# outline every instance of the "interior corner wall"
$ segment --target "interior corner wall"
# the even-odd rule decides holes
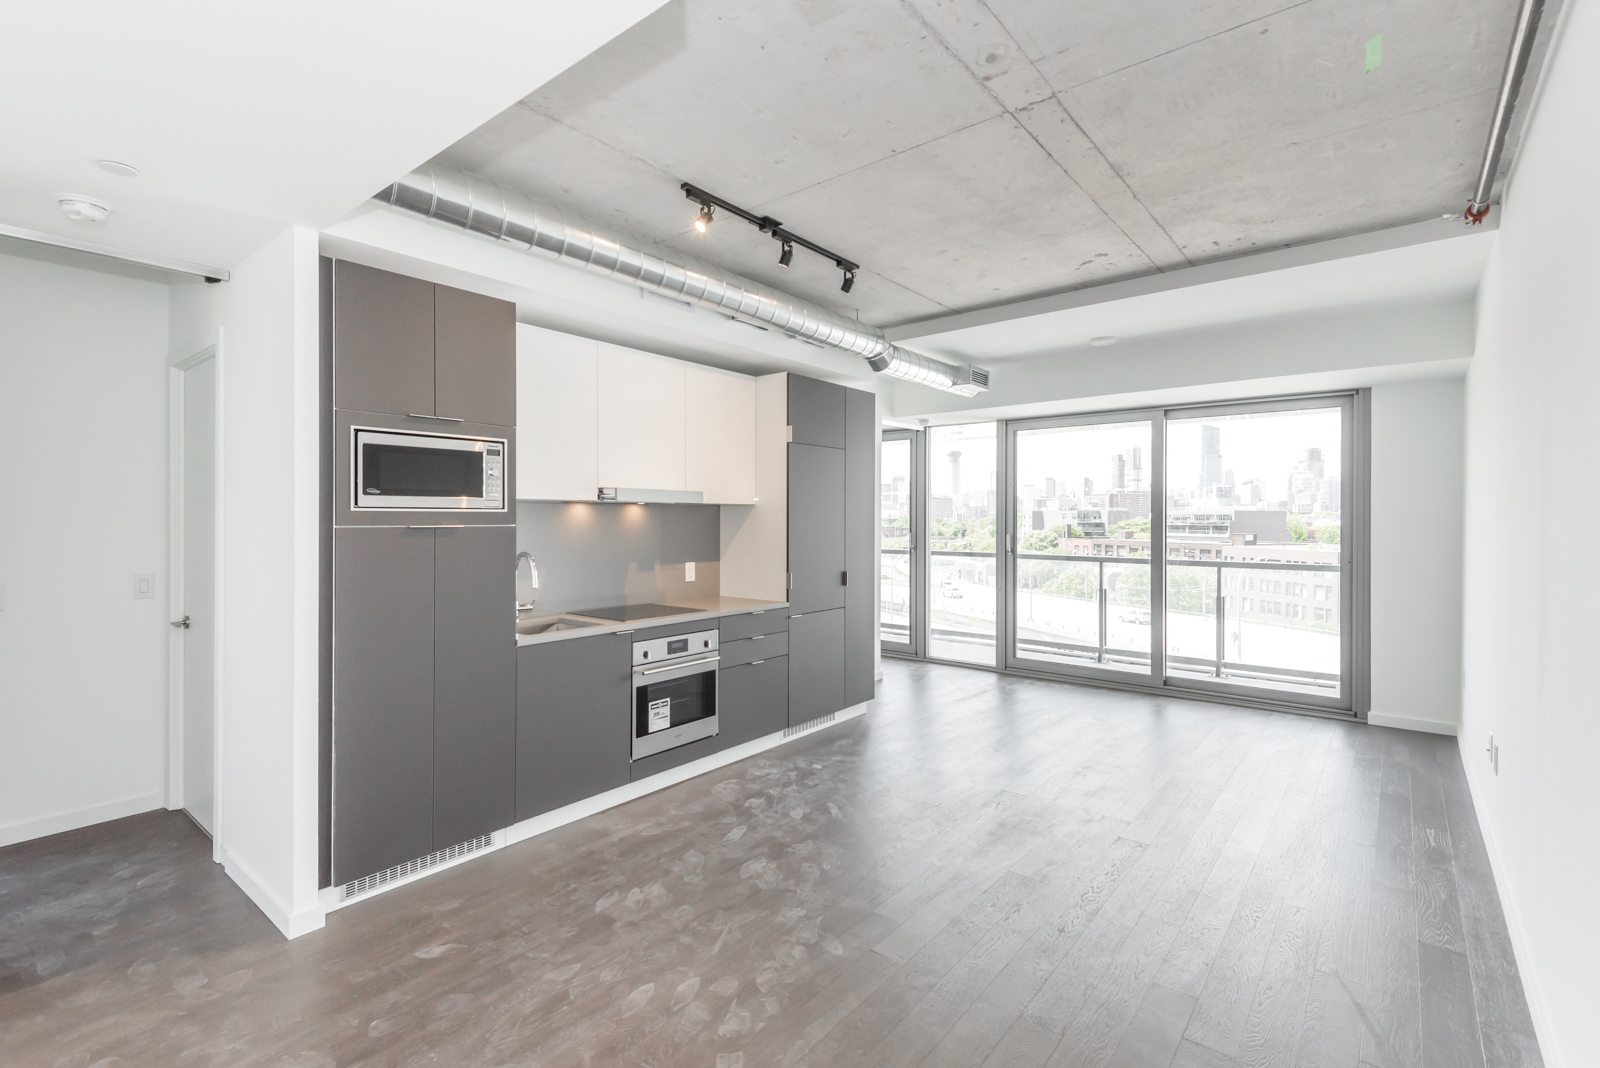
[[[1371,613],[1371,723],[1450,735],[1458,731],[1460,700],[1464,461],[1464,382],[1460,377],[1381,385],[1371,390],[1370,573]]]
[[[161,282],[72,265],[61,258],[0,255],[0,499],[6,501],[0,529],[0,846],[161,807],[165,801],[167,700],[167,291]],[[153,575],[151,598],[134,598],[135,574]]]
[[[234,267],[223,300],[220,354],[221,514],[217,562],[220,591],[218,833],[224,867],[288,938],[322,926],[323,916],[318,900],[318,648],[319,446],[318,252],[316,232],[293,226]]]
[[[1596,397],[1600,395],[1600,325],[1594,310],[1600,287],[1600,217],[1592,208],[1600,155],[1593,120],[1600,93],[1600,7],[1568,4],[1509,185],[1501,226],[1479,295],[1477,345],[1467,382],[1467,436],[1463,726],[1459,744],[1492,863],[1545,1064],[1560,1068],[1600,1063],[1600,973],[1593,964],[1600,945],[1600,912],[1593,903],[1600,880],[1600,773],[1600,730],[1594,664],[1600,641],[1600,558],[1588,540],[1600,524],[1600,494],[1596,494]],[[1498,772],[1484,753],[1491,734],[1499,748]],[[1491,1018],[1485,1030],[1515,1023]]]

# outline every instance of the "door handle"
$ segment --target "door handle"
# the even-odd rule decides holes
[[[656,667],[638,671],[638,675],[645,676],[686,667],[701,665],[716,662],[720,659],[719,655],[715,655],[704,658],[672,664],[667,664]]]
[[[183,629],[190,629],[191,623],[191,617],[186,615],[179,620],[170,622],[170,626]]]

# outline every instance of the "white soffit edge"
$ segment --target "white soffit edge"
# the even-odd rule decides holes
[[[1127,339],[1353,305],[1474,296],[1493,242],[1499,214],[1498,207],[1484,226],[1467,230],[1461,222],[1440,219],[1254,255],[908,324],[885,330],[890,340],[927,354],[983,364],[1048,355],[1087,346],[1091,338],[1106,335]]]
[[[58,4],[21,4],[8,7],[6,31],[14,46],[0,66],[0,222],[163,256],[229,266],[293,222],[319,229],[494,116],[662,5],[662,0],[603,0],[578,5],[557,0],[470,0],[434,10],[292,0],[221,5],[193,0],[172,0],[152,6],[85,0],[65,20]],[[62,190],[92,195],[114,205],[109,221],[91,228],[65,220],[55,202]],[[106,158],[137,166],[139,177],[118,177],[95,166]]]

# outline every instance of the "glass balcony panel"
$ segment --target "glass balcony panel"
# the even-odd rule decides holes
[[[882,641],[901,644],[910,644],[911,557],[908,552],[882,551],[880,555],[880,624]]]
[[[992,556],[955,556],[933,552],[930,561],[929,655],[936,658],[991,665],[995,663],[996,563]]]

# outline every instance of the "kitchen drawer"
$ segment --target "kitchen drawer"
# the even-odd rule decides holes
[[[788,632],[779,632],[774,634],[760,635],[737,641],[722,641],[720,648],[720,667],[724,669],[775,657],[786,656],[788,652]]]
[[[719,674],[719,715],[722,739],[728,747],[783,731],[788,725],[788,658],[780,656],[755,663],[724,669]]]
[[[773,609],[760,612],[724,617],[720,620],[720,641],[725,643],[749,638],[758,635],[765,635],[788,631],[788,609]]]

